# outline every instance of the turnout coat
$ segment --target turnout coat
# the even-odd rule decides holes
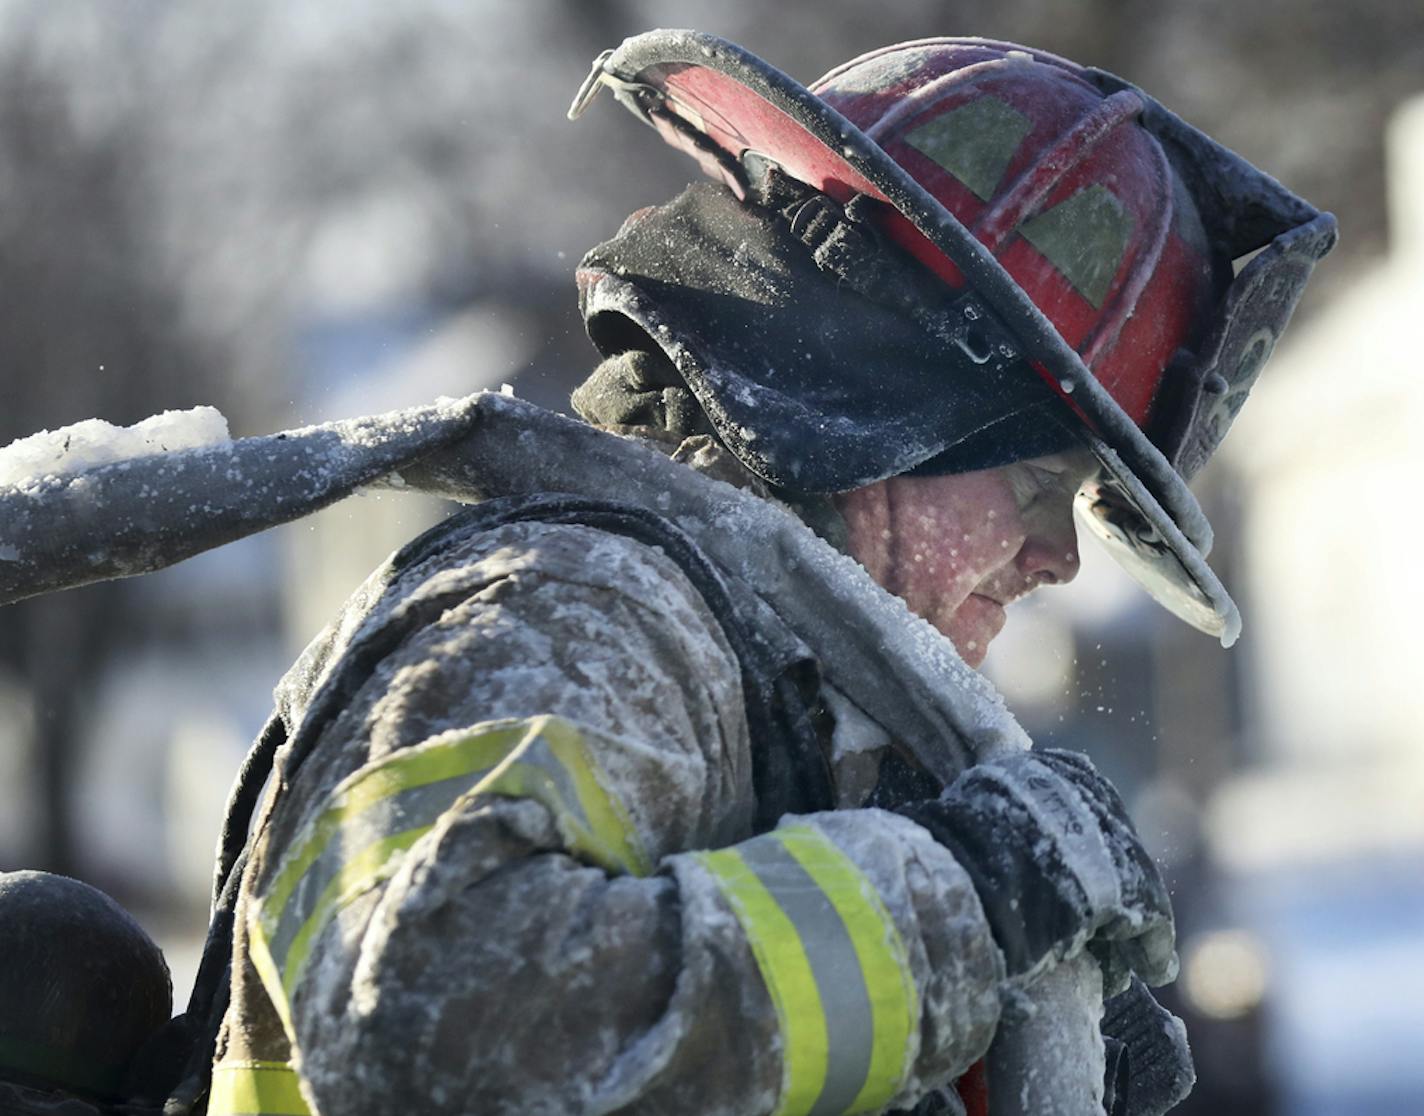
[[[891,600],[862,576],[838,601],[785,603],[800,581],[794,574],[769,595],[693,541],[720,532],[719,552],[770,544],[728,508],[756,502],[759,516],[791,514],[673,464],[704,505],[680,492],[675,519],[660,495],[607,478],[611,499],[520,493],[461,513],[399,553],[367,582],[279,685],[276,724],[284,741],[243,871],[233,947],[231,1002],[218,1040],[208,1112],[229,1113],[842,1113],[906,1107],[958,1077],[986,1051],[999,1017],[1004,966],[966,872],[924,829],[876,804],[936,792],[941,783],[908,760],[892,731],[845,692],[860,658],[837,663],[836,634],[864,649],[868,617]],[[795,522],[802,554],[825,550],[827,566],[806,581],[808,594],[855,567]],[[587,461],[545,462],[545,485],[588,489]],[[735,468],[705,442],[677,454],[685,464]],[[983,681],[963,667],[964,707],[983,715]],[[816,654],[785,615],[817,615]]]

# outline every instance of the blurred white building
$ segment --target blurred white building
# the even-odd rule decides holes
[[[1419,506],[1424,475],[1424,380],[1419,371],[1417,332],[1424,317],[1424,102],[1422,97],[1398,113],[1391,131],[1391,195],[1394,238],[1390,257],[1284,343],[1223,451],[1242,483],[1241,501],[1251,509],[1245,525],[1247,648],[1255,666],[1250,693],[1255,733],[1270,762],[1254,784],[1238,788],[1221,803],[1232,838],[1225,852],[1243,864],[1326,856],[1414,842],[1424,847],[1424,585],[1416,566],[1424,549],[1424,517]]]
[[[1224,449],[1244,507],[1243,650],[1252,657],[1246,693],[1248,723],[1261,763],[1222,787],[1208,810],[1208,836],[1217,858],[1235,879],[1236,914],[1267,940],[1273,970],[1268,988],[1278,1075],[1289,1087],[1291,1113],[1414,1112],[1424,1089],[1424,965],[1424,749],[1424,580],[1417,572],[1424,541],[1420,499],[1424,478],[1424,379],[1419,373],[1418,332],[1424,319],[1424,97],[1397,113],[1390,135],[1391,252],[1377,268],[1362,274],[1334,304],[1288,336]]]

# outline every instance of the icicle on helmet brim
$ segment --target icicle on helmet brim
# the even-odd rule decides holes
[[[631,38],[598,58],[568,113],[576,118],[605,85],[626,108],[742,198],[748,197],[752,170],[768,162],[843,203],[859,193],[891,206],[924,240],[957,268],[995,326],[1013,337],[1026,374],[1054,384],[1103,469],[1078,495],[1078,520],[1153,597],[1184,621],[1230,645],[1240,632],[1240,612],[1204,558],[1212,543],[1210,525],[1186,484],[1220,444],[1293,311],[1314,265],[1336,242],[1335,218],[1316,209],[1122,79],[1039,52],[1024,52],[1034,60],[1064,67],[1105,94],[1129,92],[1143,103],[1138,121],[1159,140],[1195,201],[1213,248],[1231,261],[1258,252],[1233,280],[1202,343],[1178,371],[1174,422],[1156,446],[1107,391],[1026,293],[953,213],[855,125],[804,86],[735,44],[699,32],[659,30]]]

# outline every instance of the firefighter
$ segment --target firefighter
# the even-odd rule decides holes
[[[1166,891],[1110,787],[1078,755],[1021,752],[972,766],[942,788],[856,699],[832,648],[812,654],[763,586],[727,577],[656,506],[629,507],[613,474],[604,501],[496,500],[436,530],[381,571],[292,673],[278,696],[287,755],[303,757],[266,812],[238,902],[232,1003],[217,1054],[211,1112],[316,1111],[834,1113],[908,1107],[965,1073],[989,1046],[1006,997],[1053,963],[1091,949],[1116,992],[1131,973],[1158,984],[1175,972]],[[718,180],[637,215],[579,266],[581,308],[604,362],[574,398],[586,419],[666,443],[674,457],[789,506],[978,663],[1010,600],[1077,571],[1071,507],[1165,604],[1229,644],[1240,625],[1234,605],[1203,559],[1211,533],[1185,483],[1222,439],[1334,224],[1119,80],[1037,52],[980,40],[930,40],[871,53],[805,89],[735,46],[691,33],[650,33],[600,59],[576,109],[602,86]],[[582,491],[591,463],[557,457],[532,460],[549,492]],[[750,549],[761,540],[710,496],[702,518]],[[826,622],[849,644],[862,637],[857,607],[838,600]],[[1231,261],[1265,248],[1238,278]]]

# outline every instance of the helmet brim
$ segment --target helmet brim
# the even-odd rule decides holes
[[[1090,531],[1157,600],[1195,627],[1230,644],[1240,631],[1239,611],[1204,559],[1212,544],[1211,526],[1178,470],[1117,403],[1019,285],[965,226],[874,141],[808,88],[746,50],[716,36],[685,30],[658,30],[635,36],[599,58],[569,112],[575,118],[605,84],[622,104],[744,199],[749,193],[747,157],[774,161],[784,172],[843,202],[860,193],[891,205],[933,249],[948,259],[996,317],[1009,325],[1027,363],[1058,393],[1102,464],[1104,481],[1094,496],[1084,497]],[[1231,227],[1229,251],[1247,251],[1250,238],[1264,236],[1254,247],[1321,214],[1141,94],[1157,120],[1182,132],[1174,141],[1197,158],[1207,154],[1237,177],[1250,173],[1255,225]],[[1028,52],[1038,60],[1066,67],[1110,89],[1132,88],[1112,76],[1082,69],[1050,55]]]
[[[1099,475],[1084,485],[1074,500],[1075,517],[1080,526],[1162,606],[1199,631],[1216,637],[1228,648],[1240,636],[1241,616],[1227,589],[1206,562],[1204,554],[1186,538],[1109,445],[1090,434],[1084,438],[1101,467]]]

